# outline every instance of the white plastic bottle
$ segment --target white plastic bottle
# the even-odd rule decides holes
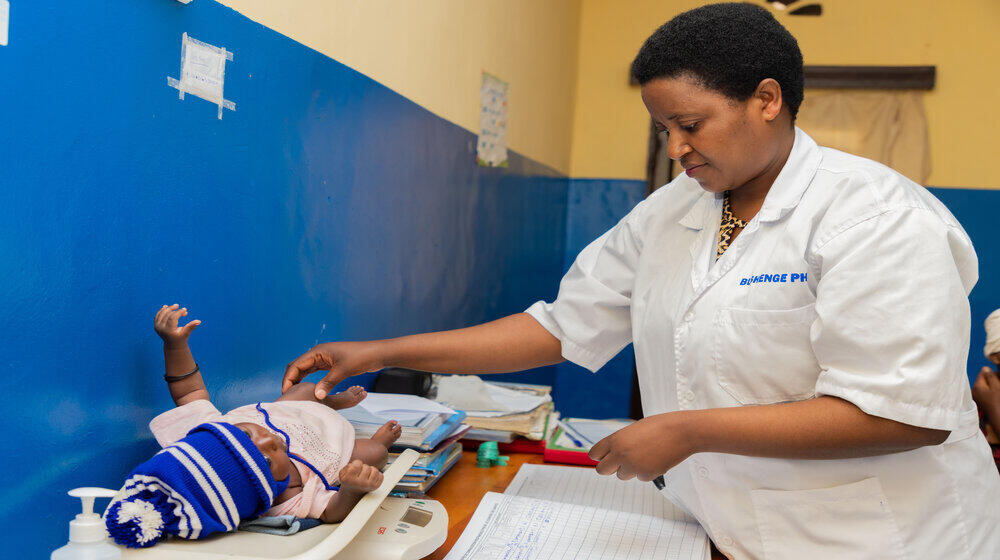
[[[95,498],[102,497],[111,498],[117,493],[113,490],[91,487],[75,488],[67,493],[71,496],[81,498],[83,505],[83,512],[77,515],[69,524],[69,543],[53,552],[50,557],[51,560],[120,560],[123,552],[108,539],[104,522],[101,516],[93,512]]]

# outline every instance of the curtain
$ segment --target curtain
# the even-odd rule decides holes
[[[912,91],[808,91],[798,114],[797,124],[819,144],[880,162],[898,171],[919,184],[925,184],[931,170],[931,163],[928,130],[921,93]]]

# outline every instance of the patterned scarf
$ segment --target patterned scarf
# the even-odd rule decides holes
[[[722,213],[720,224],[720,232],[717,250],[716,261],[720,258],[730,245],[733,231],[737,228],[745,228],[748,223],[735,217],[731,211],[729,191],[725,191]]]

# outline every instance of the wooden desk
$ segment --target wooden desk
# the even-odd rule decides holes
[[[527,463],[542,464],[542,456],[537,454],[508,453],[509,458],[508,465],[483,468],[476,467],[476,453],[472,451],[463,451],[463,455],[450,471],[427,492],[429,497],[442,503],[448,512],[449,520],[448,538],[442,546],[424,560],[441,560],[446,556],[470,520],[484,494],[489,491],[502,493],[514,477],[521,465]],[[712,560],[726,560],[713,546]]]

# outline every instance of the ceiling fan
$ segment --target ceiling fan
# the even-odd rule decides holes
[[[798,16],[818,16],[822,15],[822,6],[817,3],[808,4],[798,7],[793,7],[793,5],[799,3],[799,0],[764,0],[764,3],[776,10],[784,12],[785,10],[789,15]]]

